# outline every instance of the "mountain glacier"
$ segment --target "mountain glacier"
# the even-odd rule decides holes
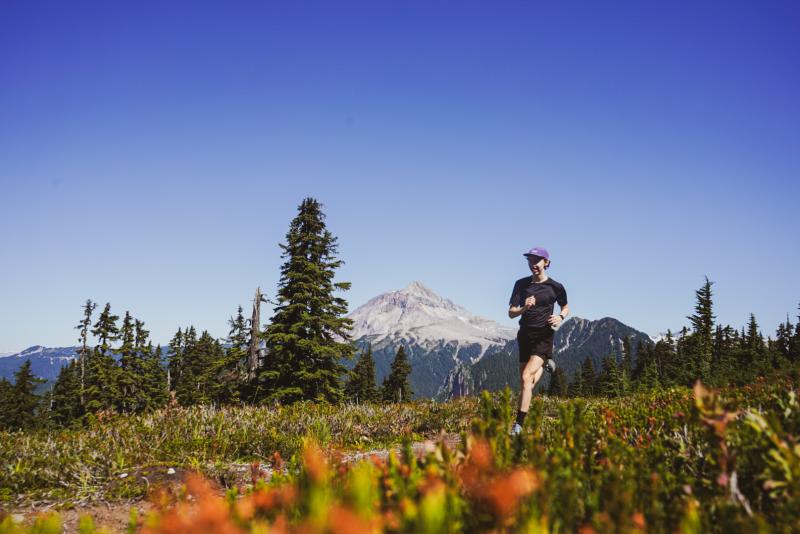
[[[473,363],[481,358],[491,346],[503,346],[510,340],[516,338],[516,331],[491,320],[475,315],[448,299],[440,297],[420,282],[416,281],[401,290],[388,292],[375,297],[352,312],[349,316],[355,323],[350,337],[355,340],[366,338],[373,344],[400,339],[427,348],[452,343],[456,345],[453,357],[459,352],[459,348],[478,345],[480,349],[471,351],[470,359]]]

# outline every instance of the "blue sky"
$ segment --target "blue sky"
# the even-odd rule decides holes
[[[717,320],[739,328],[753,311],[767,335],[789,314],[795,323],[800,295],[800,245],[796,226],[800,163],[800,10],[795,2],[472,2],[376,2],[128,3],[3,2],[0,18],[0,353],[35,345],[74,345],[83,302],[88,298],[144,320],[158,342],[166,342],[179,326],[190,324],[222,337],[239,303],[247,307],[257,285],[274,297],[281,262],[279,246],[302,198],[312,195],[324,204],[329,228],[340,240],[341,279],[354,285],[345,295],[353,309],[374,296],[417,280],[474,312],[507,324],[507,302],[514,280],[528,274],[522,251],[545,245],[554,257],[550,275],[567,286],[573,315],[595,319],[610,315],[651,334],[684,325],[705,274],[715,283]]]

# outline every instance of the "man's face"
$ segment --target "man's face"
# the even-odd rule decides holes
[[[536,256],[527,256],[529,268],[534,275],[538,275],[544,272],[546,260],[544,258]]]

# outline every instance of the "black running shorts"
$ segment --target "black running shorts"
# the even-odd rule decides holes
[[[517,337],[519,348],[519,357],[520,363],[527,363],[532,355],[537,355],[545,360],[552,359],[554,332],[550,326],[542,329],[534,329],[528,328],[519,330]]]

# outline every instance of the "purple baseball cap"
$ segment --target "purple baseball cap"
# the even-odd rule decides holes
[[[534,247],[527,252],[522,255],[527,256],[525,257],[531,256],[535,256],[550,260],[549,252],[545,248],[539,247]]]

